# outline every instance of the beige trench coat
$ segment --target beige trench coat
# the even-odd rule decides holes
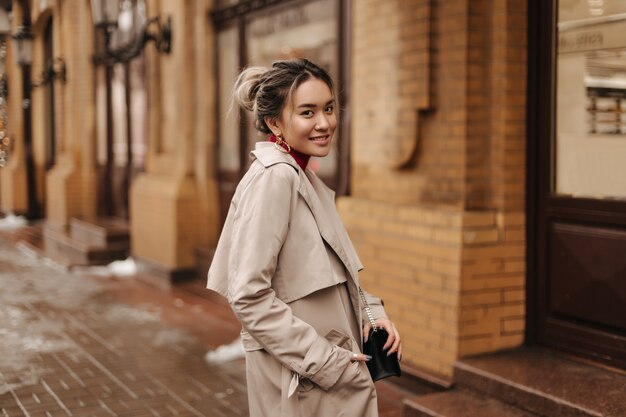
[[[362,417],[377,416],[376,395],[373,383],[364,364],[351,362],[352,352],[360,352],[364,315],[358,293],[358,272],[362,266],[335,208],[334,193],[310,170],[303,171],[290,155],[280,152],[271,142],[258,143],[252,154],[252,165],[238,186],[233,198],[208,276],[207,287],[226,297],[243,327],[242,337],[246,351],[248,393],[251,416],[347,416]],[[386,317],[381,300],[365,293],[375,318]],[[329,321],[323,314],[333,314]]]

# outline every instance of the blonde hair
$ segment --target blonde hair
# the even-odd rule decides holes
[[[271,131],[265,122],[265,118],[278,119],[283,108],[288,99],[301,84],[312,78],[318,79],[326,83],[331,91],[334,91],[333,81],[327,71],[306,59],[292,59],[274,62],[271,68],[255,66],[247,68],[242,71],[235,83],[232,95],[232,101],[245,110],[253,113],[255,129],[270,135]]]

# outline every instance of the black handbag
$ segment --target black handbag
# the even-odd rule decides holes
[[[401,376],[401,371],[396,351],[388,356],[388,352],[383,350],[383,347],[386,342],[388,335],[387,331],[382,328],[377,328],[368,303],[361,288],[359,288],[360,295],[362,299],[368,318],[372,326],[368,339],[363,346],[363,353],[372,357],[372,359],[366,362],[369,371],[373,381],[375,381],[392,376]]]

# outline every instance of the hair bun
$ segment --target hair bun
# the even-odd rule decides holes
[[[257,67],[250,67],[242,71],[233,88],[233,99],[239,106],[248,111],[253,111],[257,95],[261,86],[261,80],[263,76],[268,70],[267,68],[255,66]]]

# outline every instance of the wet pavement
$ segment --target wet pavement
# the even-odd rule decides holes
[[[168,310],[182,307],[187,303],[182,299],[160,299],[136,282],[106,278],[95,278],[52,268],[43,264],[40,259],[32,259],[1,241],[0,246],[0,302],[3,307],[0,313],[0,415],[5,416],[240,416],[247,415],[244,363],[240,361],[210,366],[202,359],[208,347],[202,338],[181,326],[171,324],[178,318]],[[190,320],[201,320],[205,313],[191,304],[184,315]],[[139,304],[132,293],[146,293]]]
[[[216,417],[248,415],[245,380],[245,365],[242,359],[220,364],[209,364],[203,359],[206,351],[234,340],[240,328],[224,300],[203,289],[199,281],[169,287],[149,284],[151,277],[106,277],[68,271],[16,246],[0,235],[0,391],[0,417],[116,416],[151,417],[179,416]],[[383,382],[378,384],[381,417],[398,417],[402,415],[401,403],[410,393]]]

